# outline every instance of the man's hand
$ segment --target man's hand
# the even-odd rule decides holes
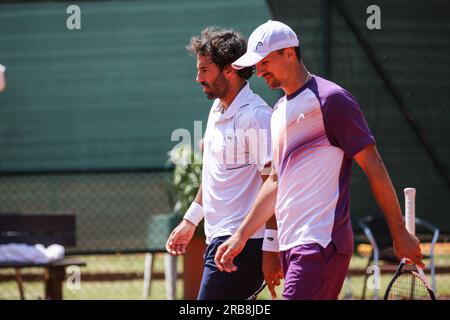
[[[237,270],[237,267],[233,263],[234,258],[242,251],[244,247],[246,242],[244,241],[238,236],[234,234],[226,241],[218,247],[215,257],[215,263],[217,267],[220,271],[232,272]]]
[[[406,258],[411,261],[415,264],[422,268],[426,267],[421,260],[423,257],[420,250],[420,241],[413,235],[407,232],[406,228],[401,234],[395,236],[393,240],[394,240],[394,248],[397,256],[400,260]]]
[[[280,253],[278,252],[263,251],[262,268],[263,274],[268,288],[271,293],[272,299],[276,299],[277,297],[275,287],[280,285],[280,280],[284,278],[283,271],[281,265],[281,260]]]
[[[173,230],[166,243],[166,250],[171,254],[175,256],[182,255],[186,252],[186,248],[192,238],[195,231],[196,226],[188,220],[183,219],[181,223]]]

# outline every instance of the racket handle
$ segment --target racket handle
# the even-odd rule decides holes
[[[410,234],[416,235],[415,234],[415,201],[416,189],[414,188],[406,188],[404,189],[405,199],[405,220],[406,228]]]

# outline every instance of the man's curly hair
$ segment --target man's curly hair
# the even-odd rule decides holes
[[[188,51],[196,55],[204,55],[210,57],[212,60],[218,67],[222,71],[227,66],[232,64],[236,60],[246,53],[247,42],[241,34],[231,29],[223,29],[215,27],[207,27],[202,31],[200,36],[191,37],[190,44],[185,47]],[[254,67],[248,67],[239,70],[237,72],[240,77],[246,80],[252,76]]]

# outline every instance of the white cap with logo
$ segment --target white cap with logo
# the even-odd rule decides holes
[[[261,25],[253,31],[249,38],[246,53],[238,59],[231,65],[236,69],[241,69],[245,67],[249,67],[254,65],[263,59],[272,52],[280,49],[299,46],[299,41],[294,31],[288,26],[282,22],[270,20]]]

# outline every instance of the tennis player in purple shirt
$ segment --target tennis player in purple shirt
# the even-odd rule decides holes
[[[236,270],[233,260],[242,249],[248,238],[275,213],[279,230],[272,233],[279,249],[285,280],[283,294],[284,299],[337,299],[346,276],[353,249],[353,233],[350,220],[349,197],[352,161],[356,161],[366,174],[374,196],[384,214],[391,232],[397,256],[401,258],[405,257],[423,267],[419,243],[416,237],[408,233],[404,225],[398,200],[389,176],[375,145],[375,140],[356,100],[350,93],[336,84],[308,72],[300,56],[299,41],[293,30],[281,22],[269,20],[255,30],[249,38],[247,52],[231,65],[236,69],[256,65],[257,75],[263,77],[271,89],[281,88],[285,94],[275,105],[271,121],[273,148],[272,174],[263,185],[249,214],[235,234],[218,248],[215,259],[216,266],[222,271],[231,272]],[[271,291],[280,279],[273,278],[268,284]]]

